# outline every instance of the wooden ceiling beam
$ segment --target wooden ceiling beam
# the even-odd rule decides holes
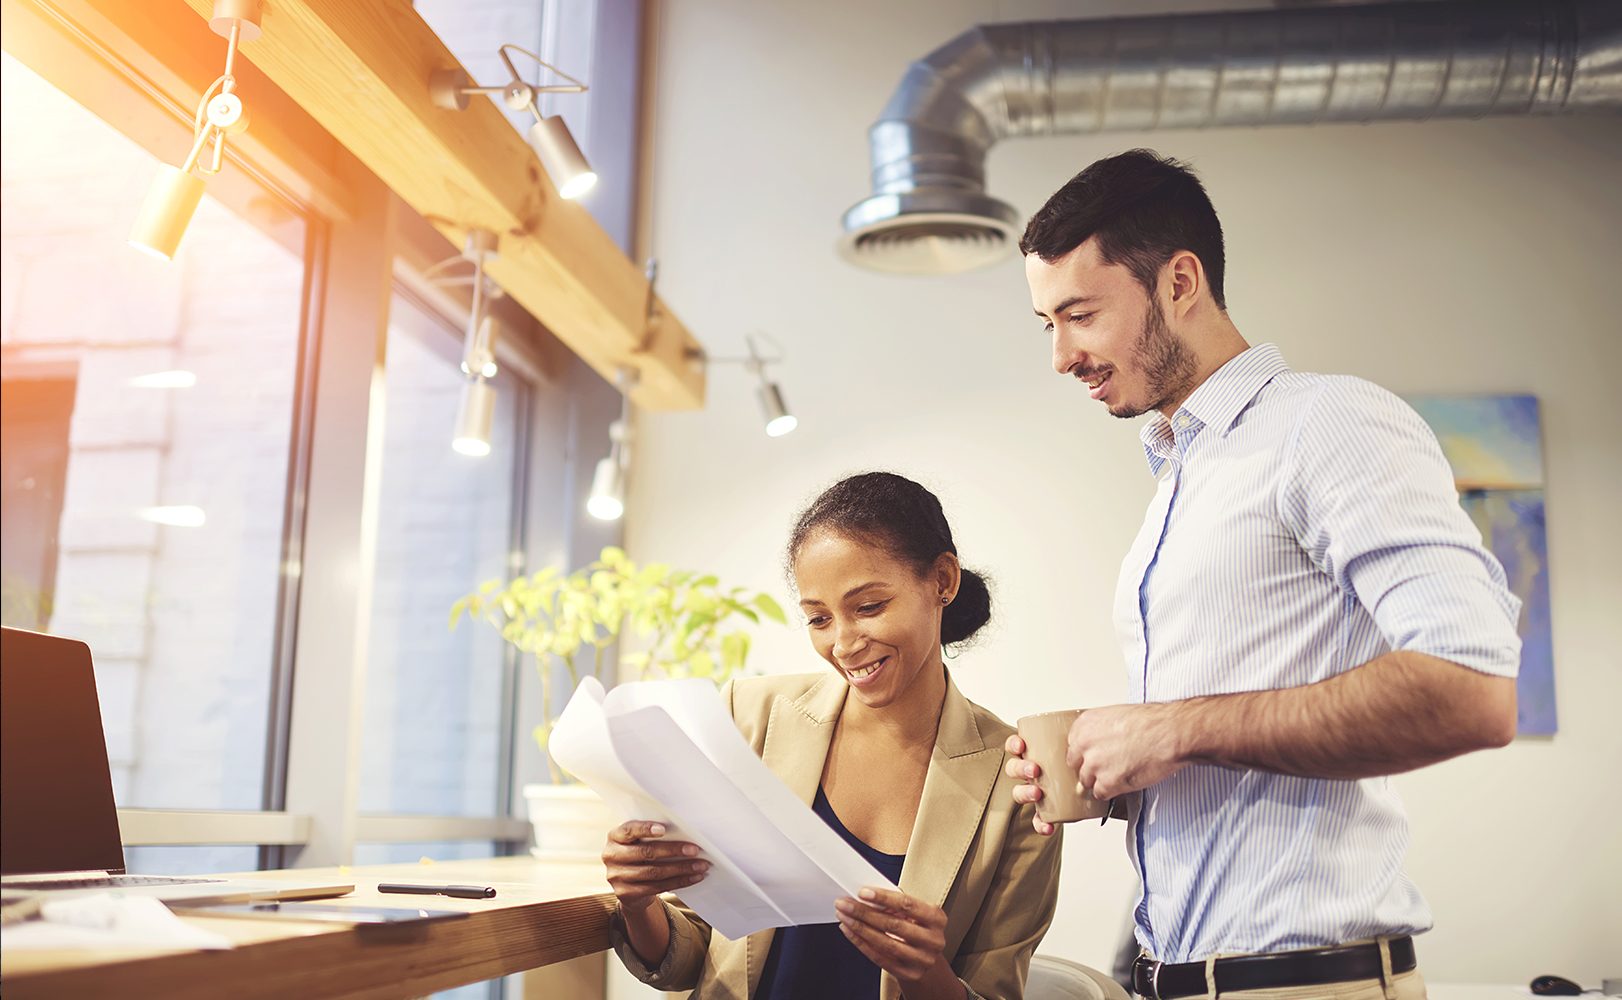
[[[488,99],[475,98],[464,112],[438,108],[429,99],[428,82],[432,72],[461,65],[412,7],[400,0],[266,0],[260,38],[244,44],[241,53],[402,198],[459,247],[469,229],[484,228],[500,234],[499,252],[486,269],[505,291],[604,377],[612,380],[621,366],[634,367],[640,378],[631,398],[640,407],[661,411],[702,407],[705,387],[700,345],[673,314],[655,300],[652,323],[648,321],[649,281],[582,206],[559,198],[531,148]],[[211,16],[212,0],[184,0],[201,18]],[[252,114],[253,94],[245,87],[238,91]]]

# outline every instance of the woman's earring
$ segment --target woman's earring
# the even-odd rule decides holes
[[[943,605],[949,605],[951,601],[950,595],[943,594],[941,597],[941,601]]]

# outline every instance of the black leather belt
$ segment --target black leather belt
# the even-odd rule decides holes
[[[1382,978],[1382,965],[1378,943],[1365,944],[1260,955],[1236,956],[1215,960],[1213,973],[1218,993],[1270,988],[1301,987]],[[1206,962],[1165,964],[1141,955],[1133,964],[1133,987],[1136,994],[1153,1000],[1207,995]],[[1409,972],[1417,967],[1413,938],[1406,936],[1389,940],[1392,974]]]

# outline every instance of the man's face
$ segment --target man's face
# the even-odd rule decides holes
[[[1050,264],[1034,254],[1024,258],[1034,310],[1052,336],[1053,366],[1058,373],[1074,376],[1085,383],[1092,398],[1104,403],[1113,417],[1129,418],[1180,403],[1193,387],[1197,365],[1191,348],[1168,327],[1158,300],[1151,296],[1124,265],[1103,263],[1094,240],[1090,239],[1070,253]]]

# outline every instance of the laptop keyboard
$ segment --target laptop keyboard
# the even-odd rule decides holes
[[[32,890],[55,890],[97,888],[114,889],[141,886],[160,886],[211,883],[225,881],[220,879],[125,875],[104,876],[70,879],[29,881],[10,884],[8,888]]]

